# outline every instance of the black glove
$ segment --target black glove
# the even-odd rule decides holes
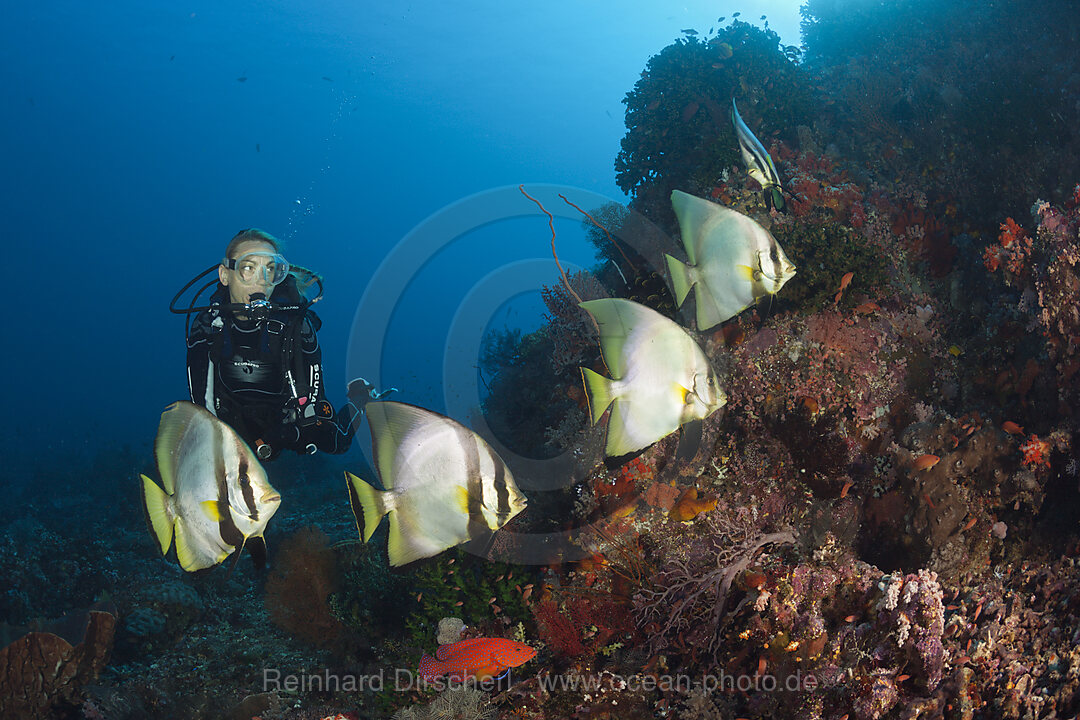
[[[390,388],[381,392],[377,391],[373,385],[364,378],[357,378],[348,383],[347,390],[347,397],[360,411],[368,402],[380,400],[393,392],[398,392],[398,388]]]

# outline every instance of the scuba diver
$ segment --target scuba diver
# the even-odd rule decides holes
[[[316,333],[322,322],[310,308],[322,295],[321,277],[310,271],[290,264],[283,257],[279,241],[267,232],[253,228],[240,231],[228,244],[223,261],[194,278],[174,297],[170,310],[188,315],[186,326],[188,383],[192,402],[202,406],[233,428],[255,451],[260,460],[271,460],[287,449],[304,455],[321,451],[338,455],[349,449],[357,426],[358,406],[347,400],[339,414],[326,399],[320,348]],[[174,307],[181,296],[193,285],[216,270],[216,276],[195,294],[188,309]],[[371,386],[359,379],[349,384],[349,394],[366,400]],[[216,284],[206,306],[195,306],[203,292]]]

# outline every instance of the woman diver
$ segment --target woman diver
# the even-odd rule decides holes
[[[338,415],[326,399],[320,348],[316,333],[322,323],[310,307],[322,294],[321,278],[308,270],[290,265],[282,255],[280,241],[264,231],[255,228],[243,230],[231,239],[221,263],[192,280],[173,300],[172,311],[190,315],[187,336],[187,371],[191,401],[203,406],[232,427],[252,448],[261,460],[273,459],[285,448],[304,455],[320,451],[337,455],[349,449],[355,430],[356,407],[349,400]],[[174,306],[186,290],[216,269],[218,277],[199,290],[186,310]],[[194,307],[201,293],[216,284],[207,306]]]

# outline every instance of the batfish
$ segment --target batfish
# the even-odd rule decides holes
[[[607,408],[612,407],[607,433],[606,452],[608,456],[619,456],[642,449],[665,437],[687,422],[706,418],[726,403],[726,397],[706,356],[692,336],[681,326],[648,307],[626,299],[607,298],[582,302],[580,306],[596,319],[600,333],[600,342],[604,360],[613,378],[608,379],[587,368],[582,368],[583,381],[589,398],[592,422],[597,423]]]
[[[264,470],[247,444],[226,424],[204,408],[189,402],[176,402],[162,413],[155,445],[155,458],[164,489],[142,474],[143,497],[153,533],[163,554],[167,554],[175,538],[177,559],[185,571],[195,571],[216,565],[250,541],[249,547],[265,561],[265,547],[262,538],[267,523],[280,506],[281,496],[269,483]]]
[[[384,515],[389,515],[388,555],[392,566],[401,566],[496,531],[526,507],[526,499],[517,486],[509,468],[484,439],[461,424],[443,415],[412,405],[390,401],[368,401],[365,408],[371,432],[375,467],[384,490],[378,490],[354,474],[346,473],[353,513],[364,541],[368,542]]]
[[[699,331],[708,329],[738,314],[761,298],[776,294],[797,271],[772,235],[754,220],[736,211],[676,190],[672,194],[672,203],[679,222],[682,239],[690,264],[685,264],[670,255],[666,256],[677,303],[681,307],[691,288],[695,288],[697,326]]]

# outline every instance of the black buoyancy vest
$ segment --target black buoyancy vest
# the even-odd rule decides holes
[[[240,402],[273,402],[292,397],[293,392],[285,373],[290,370],[293,378],[305,378],[300,339],[305,318],[316,331],[321,323],[316,315],[306,308],[284,311],[274,311],[266,318],[259,320],[240,320],[231,312],[221,312],[223,326],[212,344],[211,351],[221,389]],[[298,294],[290,276],[275,288],[270,300],[279,305],[294,306],[300,305]],[[227,290],[223,286],[215,296],[222,292],[227,301]]]

